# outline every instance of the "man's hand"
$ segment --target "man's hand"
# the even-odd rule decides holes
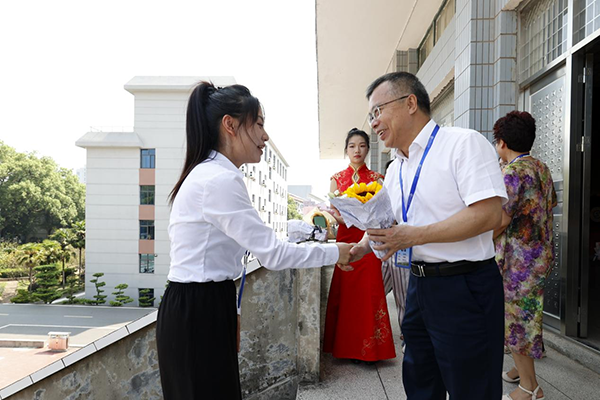
[[[419,228],[408,225],[395,225],[387,229],[368,229],[367,232],[371,240],[375,242],[380,242],[383,244],[371,246],[376,250],[383,250],[387,252],[382,259],[382,261],[386,261],[391,257],[399,250],[408,248],[420,244],[417,239],[418,238]]]
[[[351,271],[354,269],[349,264],[351,260],[350,250],[353,248],[354,244],[340,243],[336,243],[339,249],[339,257],[335,265],[344,271]]]

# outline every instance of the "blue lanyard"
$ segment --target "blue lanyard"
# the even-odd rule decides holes
[[[522,154],[514,158],[508,165],[512,164],[513,163],[519,159],[523,157],[529,156],[531,154],[528,152],[523,154]]]
[[[243,261],[244,267],[241,281],[240,286],[238,298],[238,305],[237,303],[238,310],[241,306],[241,302],[245,283],[247,264],[248,264],[248,259],[251,253],[247,250],[244,255],[243,257]]]
[[[410,191],[406,205],[405,205],[402,173],[402,169],[404,160],[402,160],[400,167],[399,179],[400,183],[402,198],[402,213],[403,221],[407,222],[408,211],[415,193],[417,184],[419,179],[421,170],[425,159],[428,153],[439,130],[439,125],[436,125],[430,137],[414,176]]]

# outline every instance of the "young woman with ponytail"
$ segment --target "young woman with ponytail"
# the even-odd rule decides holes
[[[324,265],[339,264],[342,269],[351,271],[349,251],[352,245],[341,243],[332,244],[296,245],[278,240],[273,230],[265,225],[252,205],[239,168],[243,163],[259,163],[269,137],[264,128],[264,117],[259,101],[242,84],[218,88],[207,82],[201,82],[192,92],[188,103],[186,128],[187,150],[182,175],[170,194],[171,213],[168,231],[171,244],[169,282],[160,306],[157,321],[157,348],[164,399],[241,399],[237,353],[239,349],[239,309],[236,310],[236,289],[233,281],[242,271],[241,260],[246,250],[252,252],[266,268],[274,270],[319,267]]]

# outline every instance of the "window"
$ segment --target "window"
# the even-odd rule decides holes
[[[155,167],[155,149],[141,149],[141,163],[140,167],[143,168],[150,169],[154,169]]]
[[[140,220],[140,239],[147,240],[154,240],[154,235],[155,231],[154,226],[154,220]]]
[[[148,288],[142,288],[138,289],[138,302],[140,307],[154,307],[154,299],[155,301],[154,293],[154,289]]]
[[[153,185],[141,185],[140,188],[140,204],[143,205],[154,205],[155,203],[155,186]]]
[[[139,254],[139,272],[142,273],[154,273],[154,254]]]
[[[446,4],[441,9],[438,16],[435,21],[435,39],[436,43],[440,38],[451,20],[455,13],[456,6],[455,5],[455,0],[447,0]]]
[[[252,194],[252,202],[254,205],[255,201],[255,194]]]
[[[259,184],[263,183],[262,182],[262,173],[263,172],[259,171]]]
[[[272,201],[271,198],[271,191],[269,188],[268,194],[268,198],[269,202]]]
[[[272,179],[272,170],[273,169],[269,168],[269,179]]]
[[[446,0],[442,5],[427,32],[424,38],[418,48],[419,60],[419,68],[420,68],[433,49],[435,45],[439,40],[451,20],[455,14],[456,6],[455,0]]]
[[[268,222],[270,225],[271,221],[271,213],[269,210],[268,215]]]

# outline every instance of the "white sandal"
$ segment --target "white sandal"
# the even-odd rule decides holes
[[[520,381],[520,377],[518,376],[515,378],[514,379],[509,377],[507,372],[505,370],[502,374],[502,378],[505,382],[512,383],[516,383]]]
[[[530,391],[530,390],[523,388],[519,383],[518,387],[523,391],[532,396],[532,400],[544,400],[546,396],[540,397],[542,398],[537,398],[537,394],[540,389],[540,388],[539,384],[534,391]],[[502,400],[515,400],[509,395],[511,394],[507,394],[503,395]]]

